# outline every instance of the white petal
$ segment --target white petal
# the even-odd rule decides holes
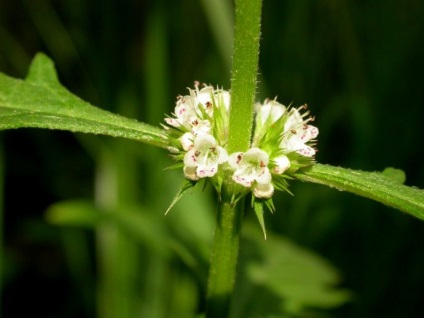
[[[199,91],[197,92],[197,96],[198,102],[204,105],[205,107],[208,103],[212,104],[212,95],[214,90],[212,86],[206,86]]]
[[[301,127],[303,127],[303,124],[304,122],[302,117],[298,110],[294,108],[293,107],[290,111],[290,114],[287,119],[284,126],[284,133],[285,133],[292,130],[296,130]]]
[[[209,148],[216,147],[216,142],[215,138],[211,135],[207,134],[203,134],[197,136],[194,141],[194,148],[198,149],[201,148]]]
[[[218,152],[217,163],[220,164],[221,164],[227,161],[228,159],[228,155],[227,151],[223,148],[219,146],[218,147],[216,151]]]
[[[315,155],[316,151],[311,147],[310,146],[304,145],[303,148],[298,150],[297,152],[302,155],[307,157],[311,157]]]
[[[287,156],[283,155],[274,159],[274,161],[276,165],[273,169],[273,172],[277,174],[281,174],[285,172],[286,170],[290,168],[290,162]]]
[[[184,150],[186,151],[190,150],[193,146],[194,135],[192,133],[186,132],[188,133],[184,133],[180,139],[179,139]]]
[[[252,184],[255,179],[252,175],[246,174],[244,170],[240,169],[239,169],[235,171],[232,177],[233,180],[237,183],[245,187],[251,187]]]
[[[279,103],[274,100],[271,100],[267,102],[260,108],[260,112],[261,124],[265,123],[265,121],[269,118],[267,117],[271,117],[271,122],[273,123],[279,119],[284,113],[286,111],[286,107],[283,105]]]
[[[257,176],[256,181],[260,184],[266,184],[271,182],[272,177],[268,168],[266,167],[262,169],[264,170],[263,171],[261,175]]]
[[[174,118],[166,118],[164,119],[167,124],[174,127],[180,127],[180,124],[178,120]]]
[[[280,143],[280,147],[287,150],[288,151],[295,151],[300,154],[307,157],[311,157],[315,155],[315,150],[311,147],[302,142],[298,135],[293,135],[287,140],[283,140],[281,144]]]
[[[239,167],[239,164],[243,157],[243,152],[235,152],[230,155],[228,159],[228,162],[231,168],[236,169]]]
[[[302,149],[306,146],[305,145],[301,140],[298,135],[294,134],[287,138],[283,138],[283,139],[280,144],[280,148],[284,149],[287,152],[297,151]]]
[[[288,152],[290,152],[294,151],[304,156],[311,157],[315,155],[315,150],[311,147],[303,143],[297,135],[293,135],[289,139],[281,141],[280,147]]]
[[[308,129],[310,137],[310,139],[313,139],[317,137],[319,133],[319,131],[317,127],[310,125],[308,125]]]
[[[175,108],[175,114],[177,117],[178,118],[184,119],[185,118],[192,113],[189,106],[185,102],[181,102],[181,100],[179,100]]]
[[[185,96],[178,100],[174,112],[180,123],[191,123],[197,116],[192,105],[193,102],[191,97],[189,96]]]
[[[267,166],[269,161],[269,157],[267,153],[264,151],[258,148],[253,147],[255,148],[251,148],[246,152],[244,154],[244,161],[250,162],[251,161],[256,161],[260,162],[263,166]]]
[[[261,184],[257,183],[253,190],[253,194],[258,198],[265,198],[265,199],[269,198],[273,195],[274,191],[274,188],[272,184],[270,183],[265,184]]]
[[[207,177],[213,177],[216,173],[218,170],[218,164],[212,164],[210,165],[199,165],[197,168],[196,172],[198,177],[202,178]]]
[[[207,134],[210,132],[211,128],[211,124],[209,120],[201,120],[196,118],[196,120],[192,122],[192,131],[194,135]]]
[[[192,149],[187,152],[184,157],[184,165],[188,167],[197,167],[198,163],[198,156],[195,149]]]
[[[318,128],[315,127],[315,126],[304,124],[300,129],[299,127],[296,131],[296,134],[298,134],[300,139],[303,143],[305,143],[317,137],[318,133]]]

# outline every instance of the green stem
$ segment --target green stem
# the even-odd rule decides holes
[[[235,0],[235,26],[231,94],[231,106],[230,110],[228,152],[245,151],[249,150],[253,124],[253,113],[257,75],[259,51],[260,27],[262,0]],[[228,316],[235,281],[241,226],[241,218],[245,207],[241,203],[235,204],[230,203],[234,192],[224,184],[221,194],[221,200],[218,211],[216,228],[210,263],[206,314],[206,318],[220,318]]]
[[[253,112],[257,79],[257,75],[259,52],[260,26],[262,0],[236,0],[235,7],[235,26],[231,89],[231,103],[229,129],[229,135],[228,150],[230,154],[237,151],[246,151],[250,146],[253,122]]]
[[[235,279],[239,245],[239,239],[241,227],[241,221],[243,213],[243,205],[241,200],[237,205],[231,203],[231,195],[223,188],[222,197],[222,201],[219,205],[213,245],[212,250],[208,284],[207,307],[206,318],[216,318],[227,317],[229,310],[231,297],[233,292]]]

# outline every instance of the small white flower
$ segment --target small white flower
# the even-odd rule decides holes
[[[219,107],[224,106],[228,112],[230,105],[230,92],[220,89],[214,89],[213,86],[205,86],[199,90],[200,83],[195,82],[195,90],[190,89],[190,96],[194,98],[197,102],[197,106],[200,102],[201,107],[205,110],[208,115],[212,116],[213,112],[213,103]]]
[[[183,150],[187,151],[191,149],[193,146],[193,141],[195,137],[191,132],[186,132],[188,133],[184,133],[179,139],[183,148]]]
[[[165,119],[164,119],[167,124],[174,127],[179,127],[180,125],[179,121],[175,118],[166,117]],[[165,126],[165,129],[169,129],[170,128]]]
[[[268,154],[259,148],[251,148],[246,153],[238,152],[231,154],[228,160],[229,166],[236,170],[231,178],[237,183],[245,187],[253,187],[254,196],[261,198],[268,198],[272,196],[274,189],[271,183],[271,174],[268,168],[269,158]]]
[[[284,126],[284,134],[281,142],[279,146],[287,151],[295,151],[302,155],[307,157],[311,157],[315,155],[316,151],[311,147],[305,144],[318,136],[319,132],[317,127],[307,124],[308,120],[304,120],[302,116],[297,109],[291,109],[290,114]]]
[[[258,125],[262,125],[267,121],[269,117],[271,117],[270,122],[273,123],[277,121],[286,111],[286,107],[275,100],[270,100],[266,99],[263,105],[259,104],[257,105],[258,111],[256,119]]]
[[[197,118],[191,122],[192,128],[191,127],[192,132],[195,136],[203,134],[209,134],[211,129],[211,124],[209,120],[205,120],[197,119]]]
[[[195,90],[190,89],[189,88],[191,97],[195,100],[196,104],[196,107],[202,107],[209,116],[212,116],[213,112],[213,104],[214,88],[211,86],[204,86],[203,88],[199,90],[199,83],[195,83]]]
[[[182,146],[183,150],[187,151],[191,149],[193,145],[194,138],[199,135],[206,134],[210,133],[211,127],[210,122],[207,120],[197,120],[197,119],[192,122],[193,125],[190,132],[187,132],[182,135],[179,139]]]
[[[177,123],[177,127],[182,126],[186,127],[186,128],[190,129],[192,125],[191,123],[197,119],[197,115],[195,106],[195,100],[190,96],[183,96],[185,97],[180,96],[177,101],[174,113],[177,118],[176,119]]]
[[[188,130],[192,130],[194,126],[195,127],[200,123],[208,121],[208,125],[210,128],[210,122],[202,116],[202,112],[199,107],[199,101],[194,90],[189,89],[191,95],[183,96],[179,96],[173,114],[176,118],[165,118],[166,123],[171,126],[179,128],[183,127]],[[207,106],[201,105],[202,108]]]
[[[187,151],[191,149],[193,145],[193,141],[195,137],[204,134],[214,135],[215,138],[219,138],[222,143],[226,142],[226,134],[228,122],[228,112],[230,105],[230,93],[224,90],[205,85],[200,89],[200,82],[195,82],[194,89],[188,88],[190,95],[182,96],[178,96],[172,117],[165,118],[165,122],[172,127],[177,128],[177,130],[173,130],[165,126],[163,127],[176,137],[180,142],[183,150]],[[214,111],[218,109],[218,113],[215,117]]]
[[[289,109],[275,100],[270,100],[266,99],[263,105],[258,104],[256,109],[257,113],[256,118],[256,127],[253,140],[253,144],[256,146],[262,147],[263,137],[267,134],[270,129],[275,129],[272,125],[283,117],[283,124],[284,126],[280,134],[280,138],[279,145],[270,145],[282,148],[283,152],[286,154],[293,152],[297,152],[297,153],[307,157],[313,157],[316,152],[308,143],[318,136],[319,131],[316,127],[308,124],[313,119],[309,118],[305,119],[303,118],[308,115],[308,112],[301,114],[300,109],[306,109],[306,105],[298,108],[299,109],[293,108]],[[284,165],[277,165],[275,173],[278,173]],[[287,167],[282,170],[287,170]]]
[[[228,157],[226,150],[218,145],[214,137],[208,134],[202,134],[194,138],[193,147],[184,155],[184,171],[185,175],[188,179],[195,180],[206,177],[212,177],[218,172],[218,165],[227,161]]]
[[[273,173],[277,174],[281,174],[283,173],[290,168],[291,165],[289,160],[287,156],[283,155],[273,159],[275,165],[272,170]]]

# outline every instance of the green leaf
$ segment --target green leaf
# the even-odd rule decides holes
[[[314,166],[295,175],[297,179],[301,180],[330,186],[342,191],[348,191],[374,200],[399,210],[410,214],[420,219],[424,219],[424,190],[403,185],[400,181],[403,181],[402,172],[396,169],[387,169],[382,173],[360,171],[320,164],[315,164]]]
[[[28,76],[25,80],[16,79],[0,73],[0,130],[28,127],[68,130],[74,132],[92,133],[131,139],[171,150],[166,135],[162,129],[114,114],[93,106],[74,95],[62,86],[59,81],[52,61],[45,54],[39,53],[35,57],[30,68]]]

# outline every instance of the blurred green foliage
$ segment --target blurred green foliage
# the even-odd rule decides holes
[[[5,317],[25,315],[30,309],[33,317],[94,317],[160,317],[187,317],[202,310],[210,240],[213,232],[214,213],[213,194],[197,192],[182,199],[167,217],[162,216],[181,183],[182,173],[162,169],[173,163],[165,151],[124,140],[31,129],[1,132],[4,159],[1,168],[4,183],[2,265],[2,313]],[[281,103],[298,105],[308,103],[320,129],[318,162],[378,172],[389,166],[403,169],[406,173],[406,184],[424,188],[424,178],[421,124],[424,111],[423,71],[424,3],[417,0],[399,1],[338,1],[332,0],[270,1],[264,0],[258,99],[278,95]],[[77,95],[105,109],[155,125],[162,122],[164,113],[173,111],[175,98],[196,80],[229,88],[231,40],[230,24],[232,3],[224,1],[170,1],[20,0],[0,2],[0,70],[13,76],[24,77],[30,61],[37,51],[43,51],[55,61],[62,83]],[[266,216],[268,230],[276,239],[263,242],[260,235],[253,235],[248,225],[256,219],[251,211],[246,217],[247,231],[241,249],[240,274],[234,316],[246,315],[247,305],[255,304],[248,313],[264,313],[271,317],[288,317],[293,314],[309,317],[421,317],[424,291],[423,222],[368,200],[312,184],[296,183],[291,186],[294,197],[280,194],[275,201],[277,212]],[[280,286],[270,289],[246,282],[249,274],[258,282],[282,279],[291,266],[284,266],[284,257],[291,252],[287,238],[324,256],[340,270],[343,288],[351,291],[353,299],[337,309],[300,312],[295,300],[312,305],[315,297],[304,299],[305,291],[281,311]],[[339,278],[331,267],[325,273],[320,271],[322,260],[318,257],[313,268],[304,270],[304,276],[315,274],[317,280],[336,284]],[[87,212],[66,220],[68,207]]]

